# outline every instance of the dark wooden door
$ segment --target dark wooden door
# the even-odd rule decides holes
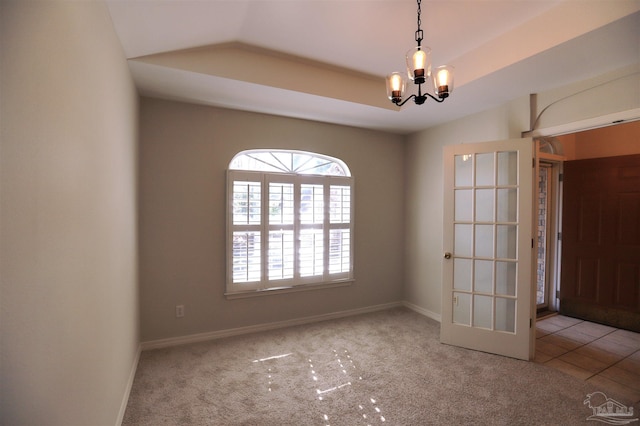
[[[640,332],[640,155],[623,156],[564,162],[561,278],[560,291],[560,310],[562,314]]]

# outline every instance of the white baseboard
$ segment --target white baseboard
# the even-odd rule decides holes
[[[143,351],[186,344],[199,342],[246,334],[311,323],[340,318],[389,309],[402,306],[407,306],[400,302],[395,302],[350,310],[318,315],[296,319],[256,325],[203,333],[189,335],[143,342],[140,344]]]
[[[406,301],[405,300],[402,304],[402,305],[418,313],[434,320],[438,322],[441,322],[441,315]]]
[[[121,404],[120,409],[116,423],[116,426],[121,426],[124,418],[125,413],[128,403],[139,361],[142,350],[142,346],[138,345],[137,351],[131,368],[130,373]]]

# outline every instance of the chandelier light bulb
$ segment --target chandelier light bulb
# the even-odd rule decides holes
[[[436,95],[442,99],[443,99],[449,96],[453,90],[453,67],[444,65],[443,66],[437,67],[434,76],[434,87]]]
[[[400,91],[402,86],[402,79],[400,75],[398,74],[392,74],[391,81],[391,86],[393,91]]]
[[[401,73],[395,72],[387,76],[387,97],[395,103],[400,102],[402,97],[405,90],[405,80]]]
[[[448,78],[449,74],[448,70],[444,69],[440,69],[436,74],[436,78],[437,86],[442,86],[447,85]]]
[[[426,53],[422,50],[418,50],[413,54],[414,70],[414,77],[424,77],[425,66],[426,62]]]

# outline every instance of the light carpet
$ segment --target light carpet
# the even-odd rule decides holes
[[[265,332],[143,352],[139,364],[122,425],[329,425],[336,426],[375,425],[568,425],[595,424],[586,420],[593,412],[583,403],[587,394],[599,390],[584,382],[542,365],[441,344],[439,340],[439,323],[409,310],[401,308]]]

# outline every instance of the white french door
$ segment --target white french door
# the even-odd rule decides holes
[[[441,333],[441,342],[471,349],[527,360],[533,358],[532,323],[535,312],[532,296],[532,180],[533,172],[531,139],[515,139],[504,141],[446,146],[444,152],[444,243]]]

